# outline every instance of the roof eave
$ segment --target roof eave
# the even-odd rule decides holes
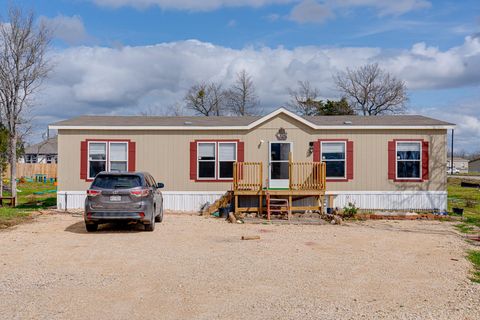
[[[161,131],[173,130],[248,130],[254,129],[253,127],[247,126],[203,126],[199,127],[177,126],[72,126],[50,125],[49,130],[142,130],[163,130]],[[454,129],[455,125],[434,125],[428,126],[424,125],[420,126],[410,126],[394,125],[388,126],[384,125],[378,126],[362,126],[343,125],[339,126],[311,126],[312,129],[317,130],[389,130],[398,129],[413,130],[426,129],[430,130],[441,129]]]

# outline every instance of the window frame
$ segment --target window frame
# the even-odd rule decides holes
[[[38,160],[38,154],[26,154],[25,157],[25,163],[34,164],[39,163]],[[35,160],[35,161],[33,160],[34,158]]]
[[[105,161],[104,159],[105,165],[105,171],[108,172],[108,141],[88,141],[87,154],[87,179],[93,180],[96,177],[91,177],[90,174],[90,164],[91,160],[90,159],[90,146],[92,143],[97,144],[104,144],[105,146]],[[102,161],[96,160],[93,161],[96,162],[103,162],[103,159]]]
[[[232,160],[228,160],[222,161],[220,159],[220,145],[223,144],[234,144],[235,146],[235,158],[232,163],[234,163],[238,161],[238,142],[236,141],[217,141],[217,160],[216,158],[217,166],[217,180],[225,180],[229,181],[233,180],[233,172],[231,177],[224,178],[220,177],[220,162],[232,162]]]
[[[196,158],[197,164],[197,180],[201,181],[216,180],[217,178],[217,167],[218,157],[217,142],[215,141],[197,141],[197,160]],[[213,144],[214,146],[214,153],[215,159],[213,160],[200,160],[199,151],[199,146],[202,144]],[[199,173],[200,169],[200,162],[214,162],[214,176],[212,177],[200,177]]]
[[[236,151],[236,160],[233,162],[238,162],[239,156],[239,146],[240,140],[236,139],[227,140],[204,139],[206,140],[194,140],[196,151],[196,175],[194,181],[199,182],[232,182],[234,177],[228,178],[219,178],[219,149],[218,145],[222,143],[235,143]],[[215,144],[215,177],[211,178],[199,178],[199,144],[203,143],[209,144]]]
[[[324,160],[323,157],[323,149],[324,151],[323,145],[326,144],[342,143],[344,146],[344,175],[343,177],[337,176],[339,177],[330,177],[326,175],[326,171],[325,173],[327,181],[344,181],[348,180],[347,169],[348,168],[347,163],[348,159],[347,150],[347,140],[321,140],[320,143],[320,161],[325,163],[326,166],[328,164],[325,162],[334,161],[342,161],[337,159],[333,160]]]
[[[421,140],[395,140],[395,180],[398,181],[423,181],[423,141]],[[417,160],[399,160],[398,157],[398,144],[401,143],[415,143],[419,145],[420,147],[420,158]],[[419,176],[417,177],[399,177],[398,174],[398,163],[399,161],[410,162],[419,162]]]
[[[110,156],[110,143],[121,143],[126,144],[126,158],[127,172],[129,167],[129,145],[130,141],[126,140],[87,140],[87,176],[86,181],[93,181],[94,177],[90,177],[90,146],[93,142],[93,144],[105,144],[105,172],[110,172],[110,161],[111,163]],[[104,161],[96,160],[92,160],[95,162],[100,162]],[[116,161],[119,162],[126,162],[124,161]]]
[[[109,172],[111,171],[111,163],[114,162],[126,162],[126,171],[128,171],[129,165],[129,142],[127,141],[108,141],[107,161],[108,163],[107,167]],[[125,144],[126,146],[126,156],[125,160],[111,160],[110,157],[110,150],[111,144]]]

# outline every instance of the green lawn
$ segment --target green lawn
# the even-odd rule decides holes
[[[17,189],[22,192],[18,192],[18,204],[16,208],[4,207],[0,207],[0,229],[8,227],[30,219],[31,215],[35,210],[47,208],[56,205],[56,192],[52,192],[56,187],[50,183],[24,182],[26,183],[18,183]],[[33,194],[40,191],[43,194]],[[52,191],[47,194],[46,191]]]
[[[456,225],[456,228],[463,233],[473,233],[480,232],[480,190],[477,188],[462,188],[460,184],[462,180],[467,180],[469,179],[448,178],[448,209],[450,213],[453,207],[464,208],[464,214],[462,223]],[[471,280],[480,283],[480,251],[476,250],[470,250],[467,256],[473,265],[473,270]]]
[[[460,186],[462,179],[456,178],[448,178],[448,209],[451,213],[453,207],[464,208],[464,221],[456,227],[463,232],[470,232],[480,227],[480,190],[476,188],[464,188]]]
[[[475,282],[480,283],[480,251],[471,250],[468,254],[468,258],[474,266],[474,271],[473,269],[471,280]]]

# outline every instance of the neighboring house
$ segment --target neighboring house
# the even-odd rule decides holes
[[[454,157],[453,160],[453,167],[454,169],[458,169],[458,173],[468,173],[469,171],[469,160],[467,159],[462,158],[458,157]],[[447,161],[447,170],[448,172],[451,168],[451,162],[452,162],[450,158],[448,158]]]
[[[469,163],[469,172],[472,173],[480,173],[480,158],[477,159],[473,160],[472,159]]]
[[[326,195],[335,195],[335,207],[342,207],[352,202],[362,209],[419,210],[447,209],[446,142],[447,129],[453,129],[453,124],[421,116],[409,115],[387,116],[320,116],[302,117],[282,108],[263,116],[224,117],[82,116],[50,125],[50,129],[57,129],[60,159],[58,167],[58,194],[57,201],[59,208],[82,208],[86,191],[95,175],[102,170],[129,170],[148,171],[160,182],[165,183],[164,199],[165,209],[182,210],[198,210],[201,204],[213,201],[232,188],[233,162],[263,162],[263,176],[270,187],[288,187],[288,163],[290,154],[294,161],[311,162],[325,161],[326,165]]]
[[[19,163],[57,163],[58,159],[58,155],[57,136],[55,136],[39,143],[26,147],[25,151],[23,156],[19,158]]]

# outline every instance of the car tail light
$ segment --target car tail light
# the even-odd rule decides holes
[[[149,190],[147,189],[141,189],[139,190],[131,190],[130,193],[132,196],[139,197],[147,197],[149,194]]]
[[[99,190],[98,190],[91,189],[87,190],[87,195],[90,196],[94,197],[101,194],[101,191]]]

